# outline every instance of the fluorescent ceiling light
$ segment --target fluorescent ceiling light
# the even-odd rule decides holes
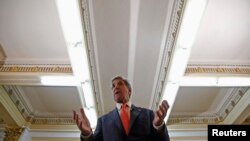
[[[250,76],[248,77],[219,77],[218,80],[218,86],[226,86],[228,87],[235,86],[233,87],[238,86],[245,87],[245,86],[249,87],[250,85]]]
[[[86,114],[86,115],[88,118],[92,129],[95,129],[96,128],[97,120],[97,114],[95,109],[93,108],[84,108],[84,110]]]
[[[91,83],[89,81],[85,81],[87,82],[82,83],[83,95],[84,95],[85,103],[87,108],[91,108],[95,106],[94,104],[94,100],[92,88]]]
[[[64,33],[65,38],[68,44],[69,43],[76,43],[82,40],[83,40],[83,35],[82,28],[80,11],[79,7],[78,0],[57,0],[56,2],[60,20],[61,21],[61,25]]]
[[[82,43],[80,43],[73,46],[69,46],[68,49],[71,60],[71,64],[74,74],[76,77],[80,82],[89,81],[91,79],[90,76],[90,71],[89,67],[88,58],[86,51],[86,49],[84,48]]]
[[[203,86],[220,87],[249,87],[250,85],[250,76],[248,77],[242,77],[230,76],[232,77],[226,76],[212,76],[208,77],[192,76],[184,76],[180,82],[180,86]]]
[[[179,82],[185,71],[190,54],[197,33],[206,5],[206,0],[188,0],[186,4],[185,10],[182,21],[181,22],[179,34],[178,33],[176,45],[174,48],[170,64],[168,75],[168,81],[172,81]]]
[[[217,78],[215,77],[201,77],[195,76],[193,77],[185,76],[181,79],[180,84],[180,86],[216,86],[217,84]]]
[[[175,82],[179,82],[184,73],[186,69],[187,63],[190,53],[191,52],[187,50],[182,48],[177,48],[174,52],[173,56],[171,60],[168,76],[168,81]]]
[[[72,67],[74,75],[82,82],[87,81],[85,80],[90,80],[90,72],[87,53],[86,54],[85,37],[84,39],[80,10],[80,5],[78,0],[57,0],[57,6],[61,23],[61,24],[68,49]]]
[[[71,76],[41,76],[41,82],[43,85],[56,86],[76,86],[80,84],[78,83],[80,82],[76,81],[75,77]]]
[[[172,110],[174,103],[174,102],[176,98],[179,87],[180,86],[176,83],[174,83],[168,82],[165,87],[164,90],[162,99],[165,100],[167,100],[169,105],[170,106],[166,116],[165,119],[166,122],[168,118],[169,118],[171,110]]]
[[[178,45],[183,48],[188,48],[192,47],[194,40],[195,40],[198,29],[206,6],[207,0],[187,0],[186,6],[181,25],[178,37]]]
[[[97,119],[97,113],[95,109],[93,93],[93,88],[90,82],[91,82],[90,67],[88,57],[87,49],[82,25],[81,16],[81,9],[80,11],[81,4],[79,0],[57,0],[57,6],[60,19],[64,35],[67,45],[72,69],[75,77],[78,82],[79,85],[78,90],[80,94],[80,99],[82,103],[85,108],[86,113],[91,123],[91,127],[96,125],[95,123]]]
[[[173,105],[179,88],[179,84],[185,72],[188,61],[193,44],[195,40],[198,29],[204,12],[206,6],[207,0],[187,0],[184,11],[183,19],[182,17],[179,33],[177,34],[177,38],[175,46],[174,46],[170,62],[169,69],[167,74],[166,81],[165,85],[163,89],[163,94],[162,99],[163,99],[167,100],[170,106],[167,116],[165,119],[167,121],[168,119]]]

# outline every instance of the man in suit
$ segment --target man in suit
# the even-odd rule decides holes
[[[164,121],[169,105],[165,99],[154,113],[152,110],[135,106],[135,105],[131,104],[130,98],[132,90],[129,82],[121,76],[118,76],[112,79],[112,86],[113,96],[116,103],[116,108],[112,111],[98,118],[97,125],[96,129],[95,129],[94,133],[92,132],[88,118],[87,118],[83,109],[79,109],[81,114],[77,114],[76,111],[73,111],[73,117],[78,127],[81,132],[81,141],[170,141],[167,128]]]

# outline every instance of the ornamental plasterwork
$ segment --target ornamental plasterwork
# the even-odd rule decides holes
[[[63,115],[57,114],[59,115],[49,115],[37,116],[34,112],[33,108],[29,105],[28,104],[29,102],[21,95],[22,91],[19,87],[13,86],[3,86],[5,90],[6,91],[13,102],[22,115],[26,121],[27,122],[29,122],[33,124],[39,124],[58,125],[70,125],[74,124],[74,122],[71,115],[65,116],[65,114]]]
[[[4,120],[0,118],[0,125],[3,124],[5,124]]]
[[[247,124],[250,125],[250,117],[246,119],[243,124]]]
[[[223,73],[230,74],[250,74],[250,66],[248,65],[200,65],[196,64],[198,65],[189,65],[187,66],[185,74],[193,74],[197,73],[202,74],[225,74]]]
[[[5,131],[3,132],[5,132],[5,136],[4,141],[17,141],[21,134],[22,134],[23,128],[19,127],[5,127]]]
[[[182,16],[183,14],[186,1],[187,0],[177,0],[175,3],[174,7],[173,5],[173,12],[170,23],[170,27],[168,33],[166,41],[166,45],[164,46],[162,59],[161,62],[159,74],[157,80],[156,88],[154,90],[154,95],[155,95],[152,106],[152,109],[155,109],[159,103],[161,95],[162,95],[163,86],[166,78],[167,71],[172,53],[176,39],[180,27]]]
[[[89,63],[91,67],[90,66],[91,71],[91,75],[93,82],[94,95],[97,102],[96,103],[96,108],[99,115],[101,115],[103,114],[101,110],[99,109],[103,109],[101,107],[101,103],[100,96],[98,80],[97,73],[95,57],[95,46],[94,46],[95,44],[93,43],[91,24],[89,3],[87,3],[91,1],[84,0],[81,0],[82,12],[82,17],[84,32],[83,30],[85,37],[85,41],[87,50],[87,54],[89,59]],[[92,26],[93,29],[95,27],[93,26]]]
[[[17,64],[17,65],[10,64],[6,64],[0,67],[0,73],[2,73],[9,72],[7,73],[15,72],[19,72],[36,73],[72,73],[72,69],[70,65],[27,65],[25,64],[21,65]]]
[[[225,101],[223,101],[223,105],[220,107],[218,107],[219,110],[214,113],[208,113],[202,114],[197,116],[196,114],[191,115],[179,114],[172,114],[168,121],[168,124],[217,124],[224,121],[225,119],[230,113],[237,104],[248,90],[250,89],[248,88],[234,88],[230,95],[227,97]]]

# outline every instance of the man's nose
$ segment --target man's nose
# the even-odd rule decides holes
[[[116,84],[115,83],[114,88],[117,88],[119,86]]]

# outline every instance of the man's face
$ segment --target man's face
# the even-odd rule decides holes
[[[113,90],[114,100],[118,103],[125,103],[129,101],[129,98],[131,94],[131,92],[126,85],[122,79],[115,79],[112,83],[112,92]]]

